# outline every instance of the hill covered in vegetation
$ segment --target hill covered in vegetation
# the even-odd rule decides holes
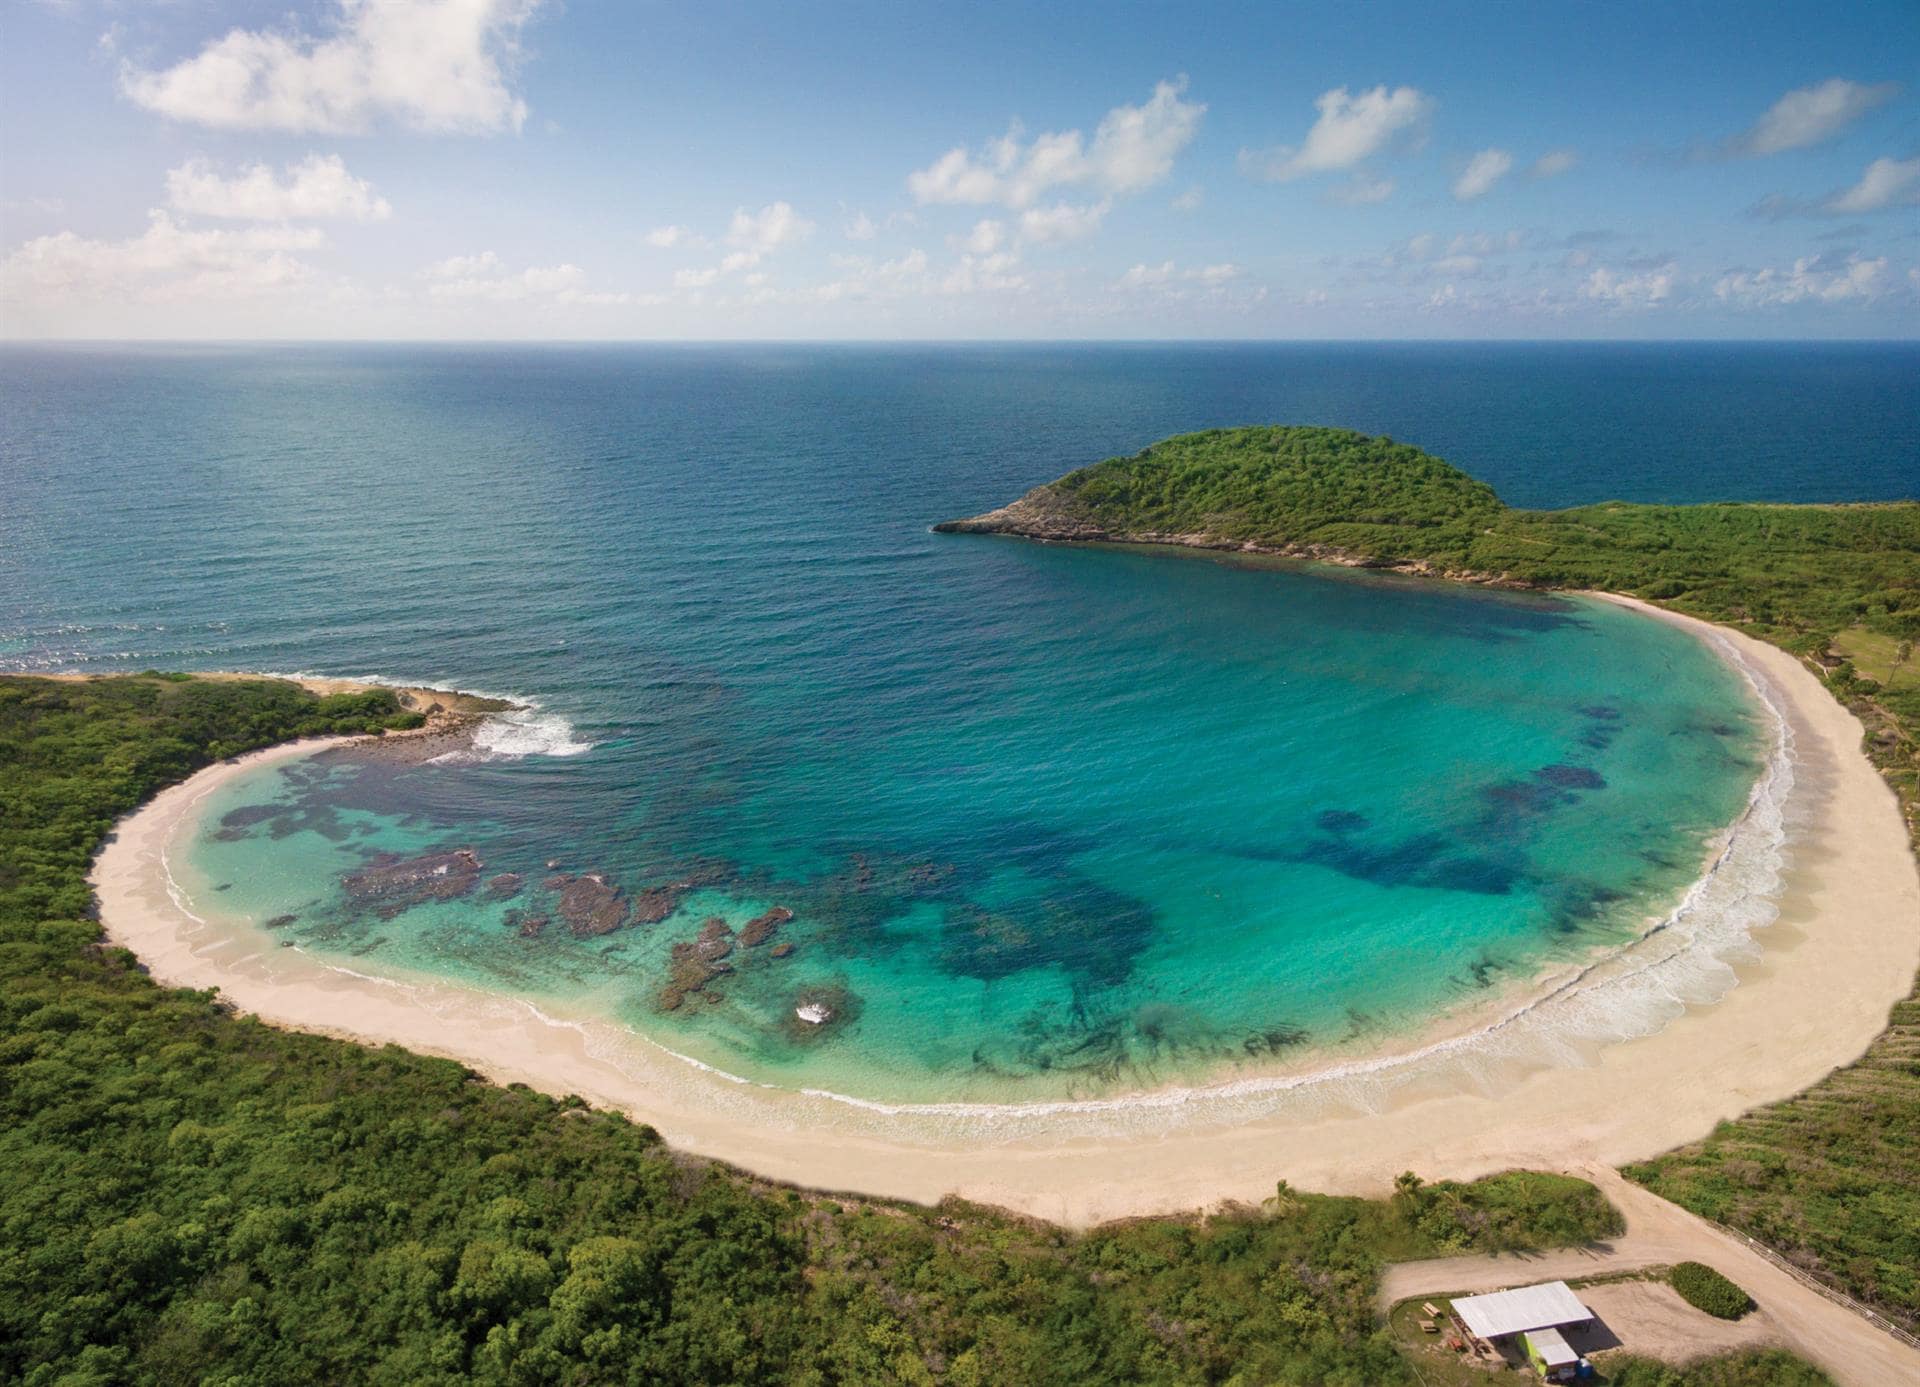
[[[1866,752],[1900,798],[1912,836],[1920,803],[1920,670],[1912,656],[1920,631],[1920,505],[1606,504],[1554,511],[1510,509],[1488,487],[1410,445],[1333,428],[1258,427],[1187,434],[1075,471],[996,511],[935,527],[948,532],[1010,534],[1045,540],[1149,543],[1278,554],[1516,587],[1601,590],[1637,596],[1707,620],[1733,625],[1802,656],[1866,728]],[[1627,1172],[1668,1198],[1759,1238],[1821,1277],[1914,1328],[1920,1328],[1920,990],[1894,1008],[1887,1030],[1862,1059],[1805,1094],[1725,1124],[1708,1139]]]
[[[953,1201],[935,1209],[783,1189],[667,1149],[651,1129],[572,1100],[491,1084],[453,1062],[275,1029],[231,1014],[213,994],[157,987],[126,951],[101,945],[84,873],[117,816],[213,759],[312,732],[362,732],[414,722],[387,693],[319,699],[290,684],[143,676],[73,683],[0,676],[0,1381],[64,1387],[117,1383],[1271,1383],[1374,1387],[1415,1381],[1371,1309],[1381,1263],[1451,1251],[1570,1244],[1619,1231],[1618,1215],[1587,1183],[1520,1172],[1461,1185],[1404,1180],[1392,1200],[1326,1198],[1279,1189],[1266,1207],[1204,1217],[1139,1220],[1078,1234]],[[1779,1356],[1744,1356],[1645,1377],[1666,1387],[1754,1387],[1781,1380]]]

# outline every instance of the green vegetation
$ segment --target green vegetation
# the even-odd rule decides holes
[[[1612,1235],[1619,1216],[1587,1183],[1521,1172],[1461,1185],[1404,1178],[1392,1200],[1333,1199],[1280,1188],[1266,1210],[1121,1223],[1081,1235],[954,1201],[935,1209],[806,1194],[673,1154],[650,1129],[580,1103],[493,1085],[451,1062],[282,1031],[234,1016],[212,994],[156,987],[126,951],[101,945],[83,873],[114,818],[211,759],[308,732],[410,724],[388,695],[323,700],[272,680],[218,683],[147,676],[77,683],[0,677],[0,1381],[63,1387],[126,1382],[657,1383],[1288,1383],[1364,1387],[1415,1381],[1371,1307],[1381,1262],[1454,1250],[1529,1247]]]
[[[1153,540],[1240,546],[1522,586],[1602,590],[1635,595],[1692,615],[1735,626],[1803,657],[1866,726],[1866,750],[1901,800],[1911,833],[1920,833],[1920,669],[1911,660],[1920,632],[1920,504],[1797,506],[1764,504],[1648,505],[1613,503],[1549,512],[1511,509],[1463,473],[1407,445],[1328,428],[1248,428],[1170,438],[1132,457],[1103,461],[1034,491],[1009,511],[950,527],[1082,539]],[[1724,1125],[1705,1141],[1627,1170],[1627,1174],[1690,1209],[1748,1232],[1853,1296],[1920,1330],[1920,990],[1894,1008],[1887,1030],[1860,1061],[1797,1097]]]
[[[1077,471],[1026,497],[1041,512],[1089,524],[1116,540],[1162,535],[1200,538],[1227,548],[1242,545],[1533,586],[1599,589],[1633,594],[1716,620],[1732,621],[1798,651],[1810,651],[1857,624],[1907,641],[1920,637],[1920,504],[1795,506],[1740,503],[1676,506],[1609,503],[1558,511],[1530,511],[1506,507],[1489,487],[1409,445],[1338,429],[1264,427],[1191,433]]]
[[[1719,1359],[1692,1364],[1681,1370],[1655,1360],[1635,1356],[1610,1357],[1601,1378],[1593,1379],[1598,1387],[1832,1387],[1830,1378],[1818,1369],[1778,1349],[1736,1353]]]
[[[1681,1297],[1696,1308],[1723,1320],[1737,1320],[1754,1308],[1753,1300],[1743,1289],[1719,1272],[1699,1262],[1685,1261],[1672,1266],[1667,1279]]]

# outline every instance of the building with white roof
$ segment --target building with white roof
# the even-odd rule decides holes
[[[1513,1338],[1542,1377],[1556,1382],[1576,1377],[1582,1360],[1559,1332],[1564,1328],[1586,1328],[1594,1316],[1562,1280],[1489,1294],[1457,1298],[1450,1303],[1454,1315],[1471,1334],[1490,1343]]]

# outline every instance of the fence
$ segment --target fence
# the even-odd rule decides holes
[[[1707,1223],[1721,1233],[1745,1246],[1826,1299],[1854,1313],[1909,1347],[1920,1350],[1920,1338],[1903,1327],[1812,1275],[1769,1246],[1738,1230],[1703,1217],[1702,1222]]]

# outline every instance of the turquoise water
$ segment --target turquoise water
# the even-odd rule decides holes
[[[1771,733],[1739,675],[1681,632],[1611,607],[1257,563],[928,534],[931,520],[979,510],[1077,464],[1183,427],[1297,417],[1394,430],[1534,503],[1698,491],[1722,456],[1710,440],[1644,446],[1683,399],[1787,412],[1767,438],[1816,440],[1829,424],[1781,382],[1812,369],[1865,421],[1850,444],[1872,461],[1828,479],[1871,495],[1905,486],[1913,419],[1898,353],[1632,355],[1324,349],[485,351],[358,349],[14,354],[0,403],[10,557],[0,655],[14,667],[250,667],[429,680],[537,698],[540,710],[490,730],[480,756],[415,767],[338,754],[237,780],[217,797],[175,870],[201,910],[273,925],[273,937],[362,972],[424,972],[616,1019],[677,1051],[768,1082],[891,1099],[994,1101],[1103,1093],[1286,1065],[1382,1043],[1630,938],[1673,906],[1760,776]],[[342,882],[384,859],[460,849],[483,859],[482,885],[451,900],[355,902]],[[680,882],[665,919],[577,938],[558,913],[554,874],[599,873],[633,901]],[[794,917],[693,985],[672,956],[716,916],[734,930],[777,905]],[[1610,372],[1651,383],[1574,422],[1549,413]],[[1754,492],[1793,495],[1821,485],[1798,448]],[[506,871],[526,878],[513,899],[491,900],[484,881]],[[1638,473],[1581,458],[1642,458]]]

